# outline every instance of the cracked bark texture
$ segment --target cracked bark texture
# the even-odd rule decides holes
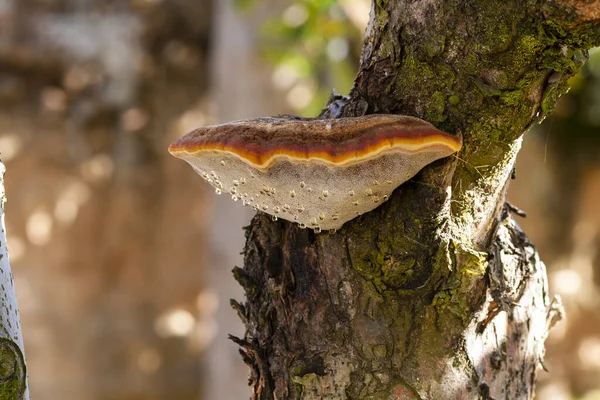
[[[318,234],[259,213],[246,230],[245,267],[234,269],[234,275],[246,291],[246,303],[231,302],[246,325],[245,338],[235,338],[250,369],[251,399],[532,399],[536,376],[544,355],[544,341],[552,324],[562,314],[559,299],[549,300],[545,267],[503,201],[523,132],[552,112],[557,99],[568,90],[567,81],[585,61],[589,47],[600,44],[598,7],[595,3],[574,1],[408,0],[375,0],[354,87],[337,114],[347,116],[369,113],[397,113],[420,117],[448,132],[462,132],[465,141],[461,153],[430,165],[401,187],[381,207],[348,223],[334,234]]]
[[[6,240],[6,233],[4,219],[4,205],[5,199],[4,178],[5,166],[0,160],[0,400],[28,400],[29,396],[24,353],[24,347],[17,302],[14,287],[12,273],[9,262]]]

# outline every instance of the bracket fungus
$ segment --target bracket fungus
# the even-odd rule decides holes
[[[186,161],[209,183],[214,187],[217,194],[227,193],[235,200],[278,218],[282,218],[319,232],[323,229],[338,229],[346,222],[377,207],[389,197],[394,189],[412,177],[427,164],[456,152],[461,148],[461,137],[442,132],[429,123],[417,118],[399,115],[369,115],[365,116],[325,120],[282,117],[258,118],[199,128],[172,143],[169,148],[171,154]]]

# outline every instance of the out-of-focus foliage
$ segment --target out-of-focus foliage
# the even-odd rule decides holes
[[[557,105],[556,110],[540,128],[546,138],[546,147],[548,152],[553,155],[560,165],[556,169],[554,178],[560,187],[561,192],[550,196],[545,203],[547,208],[553,210],[551,221],[554,227],[553,247],[549,249],[550,255],[567,250],[571,244],[570,240],[565,240],[563,228],[574,223],[574,215],[577,211],[576,198],[575,194],[580,188],[586,174],[600,166],[600,48],[590,50],[590,59],[576,76],[570,80],[571,90]],[[600,277],[597,273],[596,282],[600,283]]]
[[[357,68],[365,25],[368,20],[370,2],[366,0],[296,0],[284,9],[281,16],[266,22],[261,33],[261,53],[274,64],[274,69],[272,77],[274,85],[286,93],[286,101],[291,107],[302,115],[315,116],[325,105],[332,89],[344,95],[349,91]],[[236,0],[236,4],[243,10],[256,6],[257,0]]]
[[[589,62],[581,69],[580,73],[571,79],[571,92],[560,102],[552,119],[553,127],[561,146],[566,146],[576,159],[580,162],[600,162],[600,136],[598,131],[600,127],[600,48],[591,49]]]

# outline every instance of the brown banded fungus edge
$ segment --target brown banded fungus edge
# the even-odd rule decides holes
[[[256,118],[200,128],[173,142],[169,148],[171,154],[188,162],[215,190],[217,194],[227,193],[236,201],[279,218],[298,223],[302,227],[310,227],[316,231],[338,229],[346,222],[375,208],[387,199],[395,188],[412,177],[427,164],[458,151],[462,143],[461,137],[442,132],[429,123],[417,118],[399,115],[368,115],[360,117],[333,119],[295,119],[287,117]]]

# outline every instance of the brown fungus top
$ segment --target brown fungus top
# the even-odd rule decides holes
[[[172,154],[187,161],[218,193],[227,192],[237,201],[270,214],[275,218],[283,218],[317,230],[339,228],[347,221],[373,209],[386,200],[394,189],[432,161],[450,155],[461,148],[461,137],[444,133],[425,121],[412,117],[397,115],[369,115],[361,117],[330,120],[296,119],[286,117],[258,118],[199,128],[174,142],[168,149]]]
[[[291,119],[283,117],[260,118],[204,127],[195,130],[172,143],[168,150],[176,156],[181,153],[191,154],[209,150],[225,151],[235,154],[257,168],[268,168],[277,157],[285,156],[299,160],[318,159],[328,163],[339,165],[352,163],[372,157],[387,149],[401,148],[407,151],[414,151],[434,145],[446,146],[454,152],[461,148],[461,138],[441,131],[426,121],[413,117],[398,115],[368,115],[360,117],[329,120],[305,119]]]

